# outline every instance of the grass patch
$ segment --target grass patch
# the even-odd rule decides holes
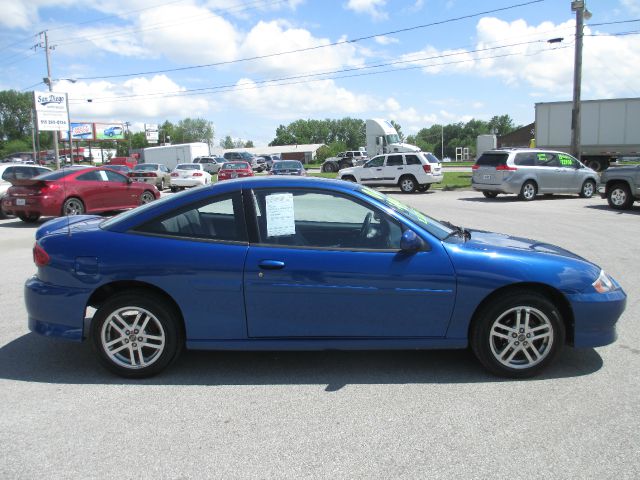
[[[444,172],[444,177],[441,183],[432,184],[432,189],[449,190],[471,188],[471,182],[472,174],[464,172]],[[311,176],[326,178],[336,178],[338,173],[312,173],[308,175]]]

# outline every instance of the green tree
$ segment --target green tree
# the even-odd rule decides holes
[[[170,121],[166,120],[159,128],[159,140],[163,143],[170,143],[170,141],[174,141],[175,135],[174,133],[175,127]]]
[[[196,119],[187,118],[178,122],[174,129],[174,135],[178,138],[174,139],[181,143],[204,142],[209,144],[213,142],[214,134],[213,122],[207,120],[198,118]]]
[[[252,140],[248,140],[247,142],[246,140],[244,147],[247,148],[254,148],[254,144]]]
[[[347,117],[342,119],[308,120],[299,119],[286,126],[280,125],[276,130],[276,136],[269,145],[273,146],[303,144],[330,144],[336,142],[343,142],[347,150],[355,150],[365,144],[365,122],[360,119],[355,119]]]
[[[221,139],[219,144],[222,148],[226,149],[230,149],[235,148],[235,145],[233,140],[231,136],[227,135],[224,139]]]
[[[27,92],[22,93],[14,90],[5,90],[0,92],[0,140],[6,141],[15,140],[24,140],[31,135],[32,126],[31,115],[31,111],[33,107],[33,92]]]

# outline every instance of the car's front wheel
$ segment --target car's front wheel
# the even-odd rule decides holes
[[[596,183],[592,180],[586,180],[583,184],[580,193],[580,197],[585,198],[591,198],[595,192],[596,188]]]
[[[632,205],[634,200],[631,194],[631,192],[627,184],[623,183],[618,183],[610,187],[607,194],[607,200],[610,207],[615,209],[622,210],[629,209]]]
[[[499,297],[482,308],[475,317],[471,329],[471,346],[476,356],[484,367],[496,375],[515,378],[524,378],[534,376],[549,364],[564,344],[565,330],[561,315],[555,305],[542,295],[531,292],[516,291]]]
[[[141,378],[157,374],[169,365],[179,355],[184,342],[178,314],[173,306],[162,297],[154,293],[142,290],[119,293],[108,299],[95,313],[91,326],[92,342],[99,359],[106,368],[119,375],[130,378]]]
[[[140,199],[140,204],[143,205],[147,203],[149,203],[155,200],[155,198],[154,194],[150,191],[146,190],[141,194]]]

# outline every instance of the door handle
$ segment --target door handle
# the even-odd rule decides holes
[[[403,170],[403,167],[399,167],[396,169],[400,170]]]
[[[285,263],[283,261],[271,260],[262,260],[258,265],[261,269],[270,270],[274,270],[281,269],[285,267]]]

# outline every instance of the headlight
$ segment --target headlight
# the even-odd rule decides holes
[[[598,278],[592,285],[598,293],[608,293],[616,288],[611,278],[603,271],[602,269]]]

